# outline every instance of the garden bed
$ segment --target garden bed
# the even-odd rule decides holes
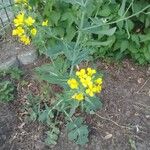
[[[104,74],[104,81],[102,95],[101,94],[103,105],[102,109],[97,112],[97,115],[85,115],[86,121],[89,126],[90,130],[89,143],[83,147],[83,149],[92,150],[129,150],[133,149],[142,150],[150,150],[150,75],[147,67],[140,67],[134,64],[130,60],[125,60],[122,64],[118,64],[98,61],[96,63],[98,70],[102,70]],[[40,85],[37,81],[34,74],[33,69],[34,68],[50,60],[40,59],[32,65],[24,66],[23,69],[24,75],[22,80],[17,82],[17,98],[12,102],[8,104],[0,104],[0,150],[9,150],[7,149],[16,150],[45,150],[50,148],[44,144],[46,127],[38,122],[30,123],[25,121],[26,112],[23,109],[24,104],[25,106],[27,94],[31,91],[36,94],[40,93]],[[57,145],[50,149],[57,150],[76,150],[81,148],[68,140],[66,133],[64,130],[64,124],[61,130],[61,134],[58,141]]]

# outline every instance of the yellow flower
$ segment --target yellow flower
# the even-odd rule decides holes
[[[76,72],[76,75],[80,78],[86,78],[87,77],[86,70],[85,69],[81,69],[81,70]]]
[[[80,81],[84,87],[85,87],[89,86],[93,84],[91,80],[92,78],[89,76],[85,77],[87,78],[81,78]]]
[[[24,21],[24,13],[19,13],[21,14],[18,14],[14,20],[13,19],[14,24],[16,27],[20,25],[23,25]]]
[[[18,35],[19,36],[23,35],[25,31],[24,30],[22,27],[18,27],[17,29]]]
[[[87,90],[86,88],[86,94],[87,94],[92,97],[94,96],[94,91],[93,93],[92,89],[88,88]]]
[[[18,27],[12,31],[12,35],[16,36],[15,35],[21,36],[22,35],[23,35],[25,31],[24,30],[22,27]]]
[[[30,16],[25,20],[25,22],[28,26],[32,26],[34,24],[35,20]]]
[[[17,29],[13,29],[12,34],[14,36],[16,36],[18,34]]]
[[[67,81],[67,82],[71,89],[77,89],[79,84],[78,83],[76,80],[77,79],[72,78]]]
[[[42,22],[42,26],[48,26],[48,20],[46,20]]]
[[[24,43],[25,45],[29,45],[30,44],[30,40],[29,37],[28,37],[25,35],[24,35],[20,37],[20,41]]]
[[[97,86],[96,87],[96,92],[99,93],[101,92],[102,88],[103,87],[99,85]]]
[[[77,93],[73,95],[72,98],[77,100],[80,101],[84,100],[84,96],[83,93],[78,93],[77,95]]]
[[[87,68],[87,70],[88,74],[87,72],[88,76],[91,76],[96,73],[96,70],[91,68]]]
[[[85,90],[86,94],[87,94],[91,96],[92,97],[95,95],[93,94],[100,93],[102,89],[103,88],[99,85],[97,86],[93,84],[94,85],[90,85],[88,88],[87,90],[86,88],[86,92]]]
[[[34,29],[31,29],[31,33],[34,37],[35,36],[37,32],[36,28],[32,28]]]
[[[100,85],[102,84],[102,78],[99,78],[95,80],[95,84],[96,83]]]

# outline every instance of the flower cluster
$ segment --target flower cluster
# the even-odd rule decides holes
[[[21,42],[25,44],[25,45],[29,45],[31,41],[31,37],[34,37],[37,33],[37,29],[34,27],[35,19],[34,20],[31,16],[27,16],[26,18],[25,13],[22,12],[20,13],[15,17],[13,21],[14,25],[17,28],[13,29],[12,34],[13,36],[17,36]],[[44,20],[41,25],[44,26],[48,26],[48,20]],[[25,0],[24,1],[25,3]]]
[[[67,82],[70,88],[74,90],[75,92],[73,96],[72,97],[72,98],[77,100],[80,101],[84,100],[86,96],[88,96],[93,97],[96,93],[100,93],[102,89],[102,79],[101,77],[97,77],[96,74],[96,70],[91,68],[86,68],[88,69],[81,69],[81,70],[76,72],[76,77],[74,78],[70,78]]]
[[[14,36],[18,36],[21,42],[22,42],[26,45],[29,45],[31,41],[31,38],[30,40],[29,35],[35,36],[37,32],[37,30],[33,25],[35,22],[35,18],[34,20],[31,16],[25,17],[25,15],[22,11],[22,13],[19,13],[13,21],[14,25],[17,28],[13,29],[12,34]]]

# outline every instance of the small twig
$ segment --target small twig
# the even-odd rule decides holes
[[[104,120],[110,121],[111,122],[117,126],[121,128],[123,128],[131,130],[134,128],[132,128],[120,125],[116,122],[108,118],[106,118],[102,116],[98,115],[100,114],[95,113],[95,115]]]
[[[137,94],[139,94],[139,93],[147,83],[150,79],[150,78],[148,78],[138,91],[134,92]]]

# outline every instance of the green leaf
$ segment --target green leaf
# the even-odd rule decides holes
[[[32,6],[34,6],[40,1],[38,0],[29,0],[29,4]]]
[[[71,107],[69,114],[70,118],[71,117],[75,114],[76,110],[79,106],[79,102],[77,101],[73,101],[70,103]]]
[[[37,67],[35,70],[38,76],[41,80],[44,80],[48,82],[49,83],[53,84],[57,84],[64,87],[66,86],[68,78],[69,78],[68,75],[68,73],[66,72],[64,73],[60,72],[60,68],[58,68],[57,64],[55,67],[55,61],[54,64],[47,64],[40,66],[42,67]],[[62,62],[61,67],[65,65],[66,65],[65,62]],[[61,68],[62,70],[64,69],[62,68]]]
[[[49,145],[56,145],[57,143],[58,138],[58,134],[54,133],[52,128],[52,131],[47,131],[47,138],[45,140],[46,144]],[[58,128],[58,130],[59,130],[59,129]],[[58,133],[59,133],[59,132],[58,131]]]
[[[143,48],[143,52],[145,57],[148,62],[150,62],[150,43],[147,47]]]
[[[109,16],[111,13],[111,8],[107,5],[103,5],[105,6],[101,9],[100,10],[98,13],[98,15],[105,17]]]
[[[131,38],[133,42],[135,42],[139,47],[140,45],[139,36],[135,34],[134,34],[130,36],[132,37]]]
[[[62,0],[67,3],[71,3],[73,5],[77,4],[78,5],[83,6],[84,2],[83,4],[83,0]]]
[[[111,36],[115,33],[116,29],[116,27],[114,27],[110,29],[105,29],[107,30],[100,28],[102,27],[98,28],[100,27],[97,28],[86,30],[86,32],[96,34],[104,35]]]
[[[88,12],[87,15],[87,17],[91,17],[93,13],[95,10],[96,5],[95,7],[94,2],[95,1],[87,1],[86,6],[87,7],[84,7],[82,11]]]
[[[60,12],[56,11],[52,11],[50,14],[50,16],[49,16],[52,24],[57,25],[58,24],[58,20],[59,20],[61,15]]]
[[[62,38],[64,37],[65,31],[63,27],[58,26],[56,27],[52,30],[54,36]]]
[[[89,97],[91,98],[86,98],[84,103],[84,107],[87,113],[90,113],[91,111],[95,111],[103,106],[102,105],[102,104],[99,98],[97,97]]]
[[[126,23],[126,28],[130,33],[131,29],[132,31],[134,27],[134,24],[131,20],[127,20]]]
[[[13,100],[14,98],[14,94],[13,93],[15,88],[13,84],[9,81],[5,80],[7,81],[1,81],[0,84],[0,102],[8,102]]]
[[[128,50],[129,44],[130,43],[126,40],[123,40],[121,43],[120,47],[121,53],[125,51],[127,48]]]
[[[119,21],[121,22],[117,22],[117,25],[120,30],[122,30],[122,29],[124,25],[124,21]]]
[[[88,132],[89,134],[88,127],[85,125],[83,125],[83,119],[80,117],[76,118],[74,119],[76,120],[70,120],[72,121],[68,122],[66,127],[69,133],[68,134],[68,138],[73,141],[80,145],[83,145],[87,143],[88,141]]]
[[[122,0],[122,4],[118,12],[119,17],[120,16],[124,16],[123,15],[125,11],[126,1],[128,0]]]
[[[76,19],[77,20],[75,15],[73,11],[70,9],[67,10],[63,13],[61,17],[61,21],[66,21],[67,20],[68,27],[70,27],[75,21],[76,23]]]
[[[68,27],[66,30],[66,34],[65,39],[69,42],[71,42],[75,35],[76,35],[76,31],[74,27],[72,26]]]
[[[75,43],[71,42],[73,43],[66,45],[66,48],[64,49],[63,50],[64,53],[67,58],[71,63],[73,65],[78,65],[81,61],[86,60],[89,58],[90,50],[91,49],[78,49],[80,48],[74,49]]]
[[[95,47],[107,46],[112,43],[112,40],[109,40],[104,42],[96,41],[90,41],[85,44],[88,46],[97,46]]]
[[[140,41],[141,42],[145,42],[150,41],[150,33],[146,33],[148,34],[142,35],[143,34],[139,35]]]

